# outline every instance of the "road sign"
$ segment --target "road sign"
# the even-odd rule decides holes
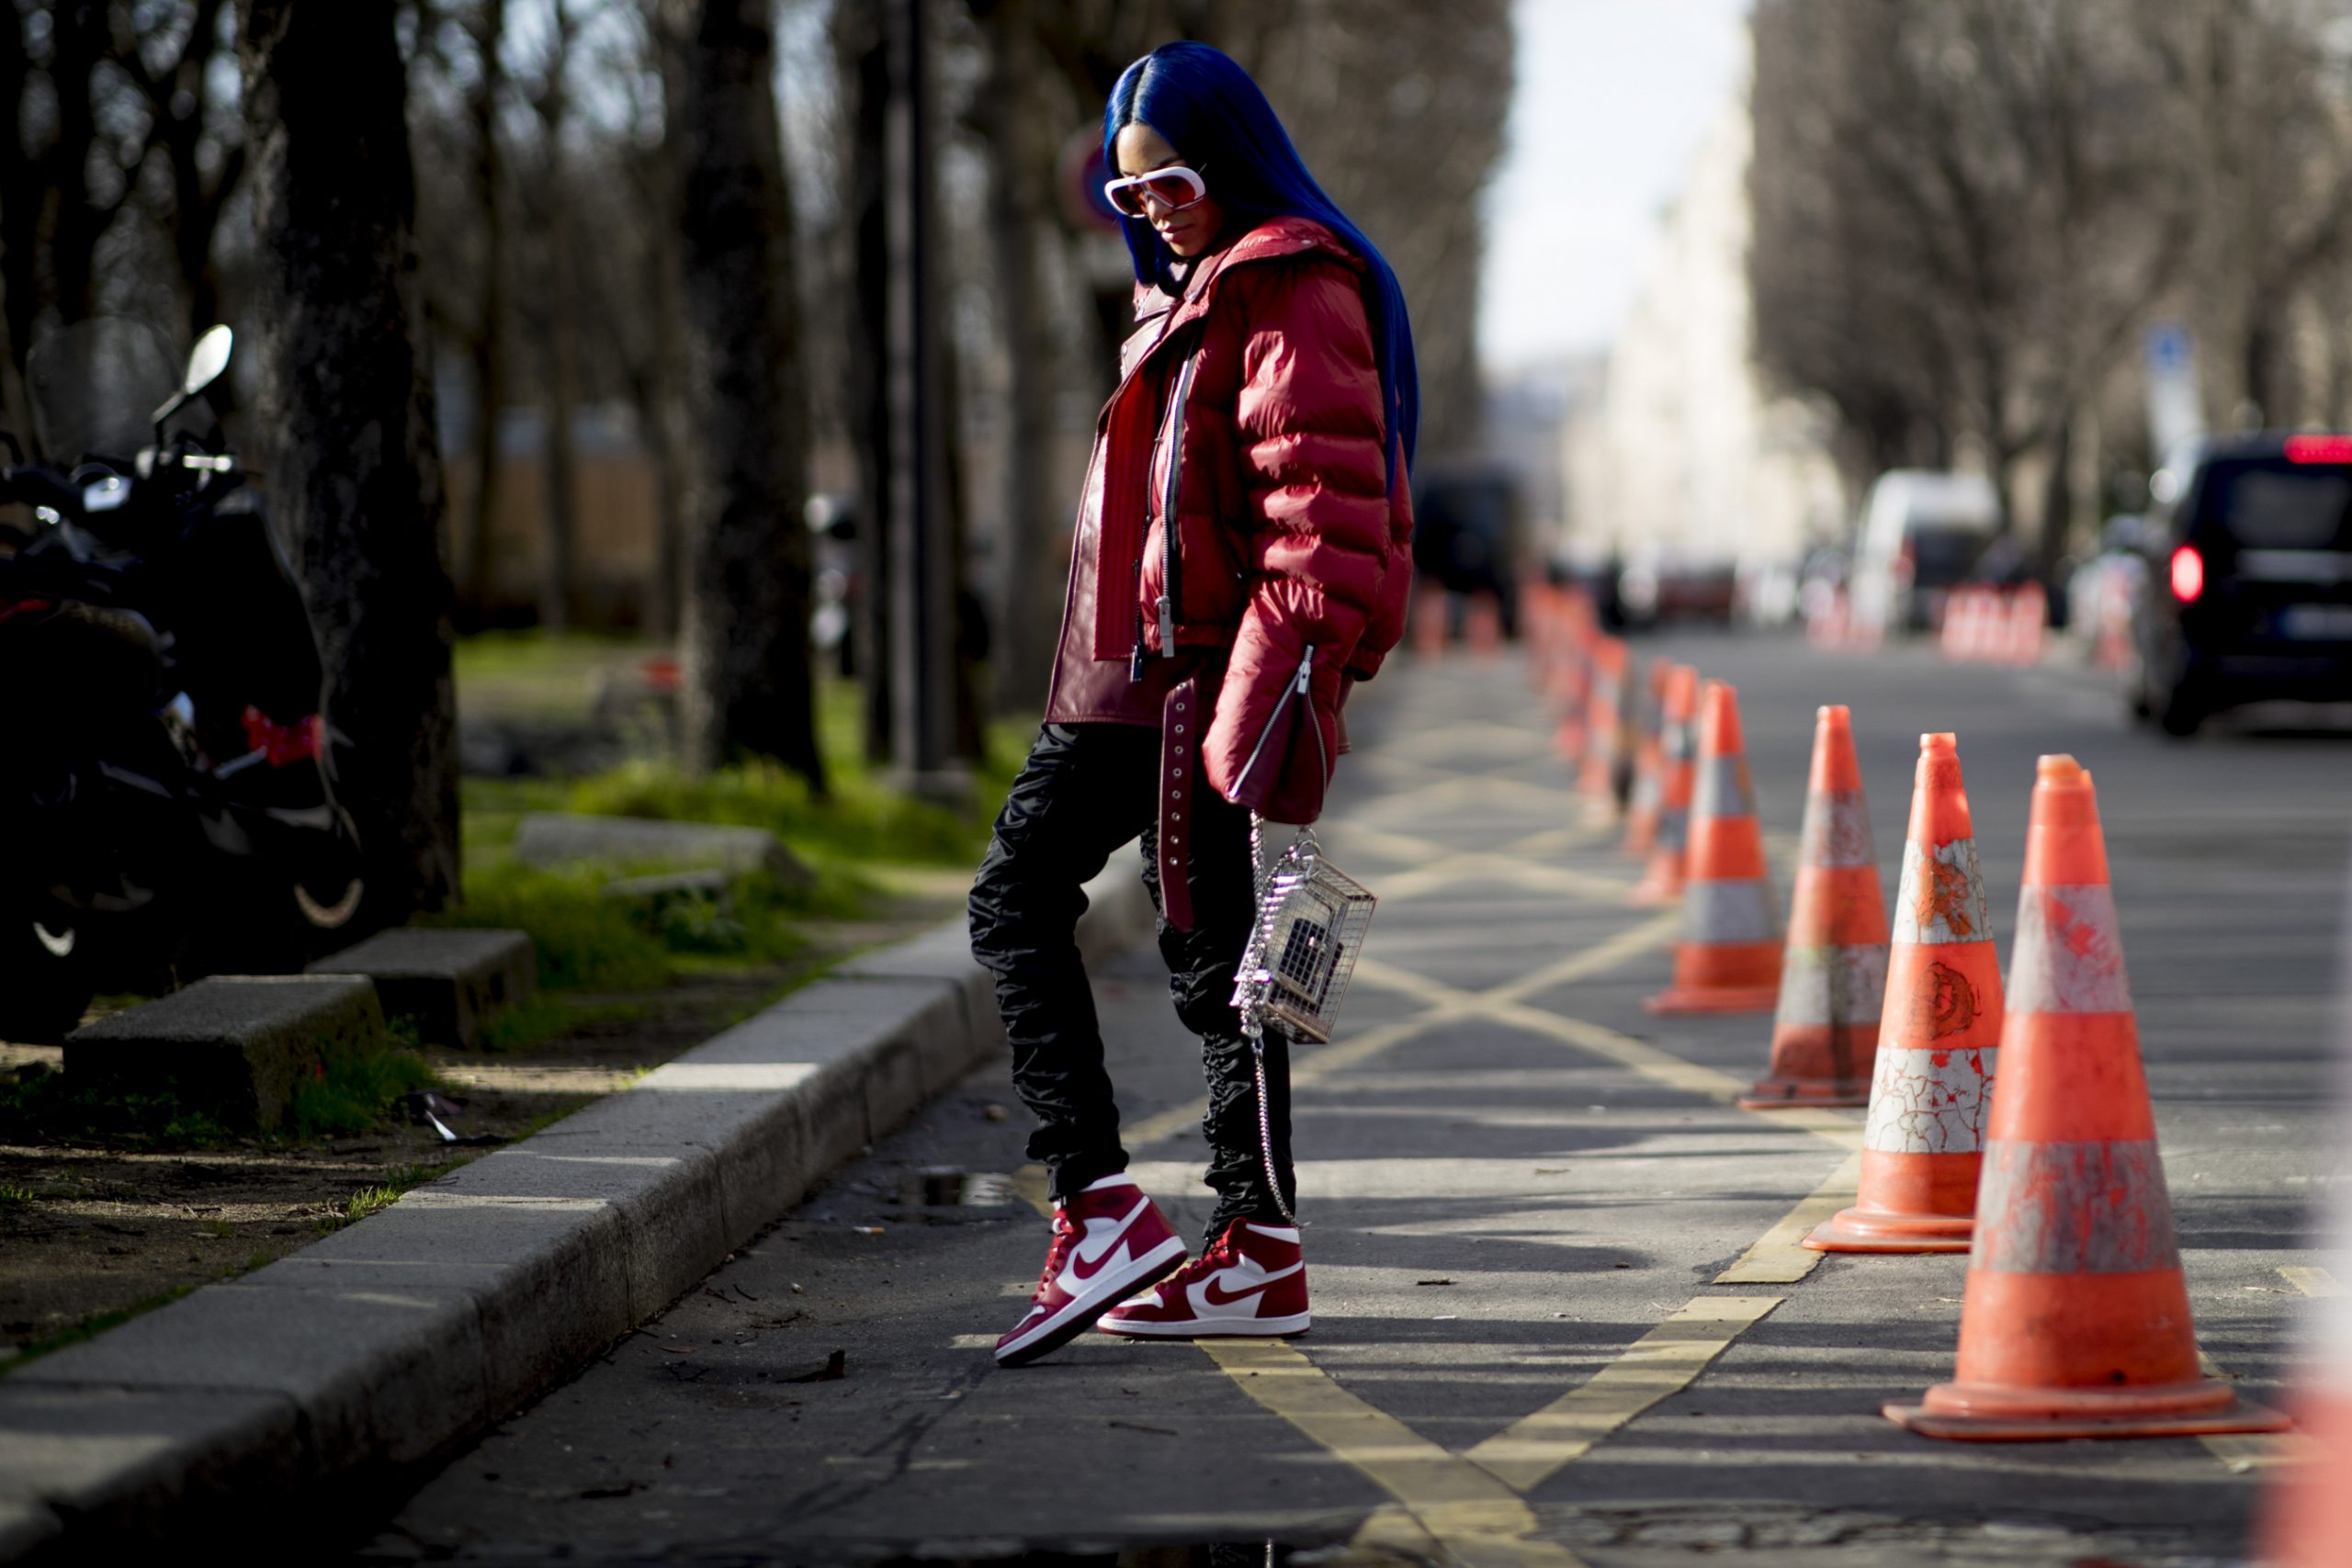
[[[2205,434],[2192,336],[2184,323],[2161,321],[2149,329],[2145,341],[2148,410],[2153,449],[2160,465],[2175,448]]]

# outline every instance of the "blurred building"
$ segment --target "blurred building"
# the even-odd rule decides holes
[[[1810,544],[1843,541],[1849,507],[1828,443],[1829,422],[1800,400],[1774,397],[1761,385],[1750,358],[1752,310],[1745,263],[1750,228],[1747,181],[1751,139],[1744,78],[1738,95],[1712,126],[1694,158],[1683,192],[1662,218],[1635,301],[1587,395],[1572,401],[1561,452],[1567,517],[1560,554],[1584,567],[1612,560],[1660,570],[1760,571],[1792,566]]]

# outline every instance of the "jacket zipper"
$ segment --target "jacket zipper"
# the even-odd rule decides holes
[[[1254,774],[1265,745],[1281,716],[1283,708],[1295,696],[1306,699],[1309,693],[1314,647],[1308,644],[1304,650],[1298,669],[1261,732],[1239,775],[1239,781],[1247,781]],[[1320,727],[1316,724],[1310,699],[1307,705],[1306,723],[1315,728],[1319,752],[1321,749]]]
[[[1168,475],[1162,499],[1161,520],[1163,537],[1163,582],[1157,606],[1161,658],[1173,658],[1176,652],[1176,606],[1180,597],[1177,502],[1180,496],[1182,449],[1187,398],[1197,368],[1197,349],[1184,362],[1174,388],[1167,443]]]

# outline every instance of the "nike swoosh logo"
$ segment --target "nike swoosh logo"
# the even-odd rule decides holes
[[[1219,1307],[1227,1306],[1261,1293],[1273,1284],[1295,1272],[1299,1265],[1293,1266],[1241,1290],[1228,1292],[1221,1288],[1222,1273],[1212,1277],[1203,1284],[1203,1296],[1207,1304]]]
[[[1146,1197],[1139,1200],[1136,1207],[1114,1224],[1105,1225],[1103,1222],[1089,1222],[1086,1236],[1079,1241],[1074,1248],[1078,1261],[1086,1266],[1080,1272],[1080,1277],[1091,1275],[1111,1250],[1120,1243],[1128,1228],[1148,1208],[1150,1201]]]

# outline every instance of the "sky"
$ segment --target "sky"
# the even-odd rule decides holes
[[[1660,211],[1673,199],[1704,132],[1736,89],[1745,66],[1747,0],[1514,0],[1518,73],[1504,158],[1487,194],[1488,231],[1479,329],[1482,357],[1488,369],[1506,371],[1605,347],[1636,292],[1642,263]]]

